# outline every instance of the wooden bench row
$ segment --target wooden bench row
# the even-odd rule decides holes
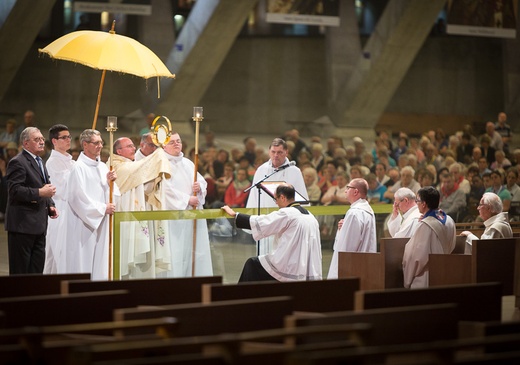
[[[95,282],[85,280],[65,280],[60,286],[63,293],[2,298],[0,303],[5,329],[0,331],[0,363],[33,363],[62,364],[121,363],[123,358],[135,364],[140,357],[150,363],[164,356],[169,361],[214,361],[218,363],[252,363],[278,358],[285,363],[302,352],[351,348],[356,351],[406,344],[412,344],[457,338],[460,321],[500,321],[502,299],[501,283],[488,283],[431,288],[411,291],[403,289],[360,291],[358,278],[311,282],[285,283],[246,283],[234,285],[223,285],[220,278],[202,278]],[[188,302],[182,300],[184,293],[198,293],[196,301]]]

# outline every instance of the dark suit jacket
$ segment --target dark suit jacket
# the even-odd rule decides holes
[[[49,210],[49,206],[54,206],[54,201],[50,198],[43,198],[39,197],[38,189],[45,185],[45,181],[40,169],[36,161],[27,151],[24,150],[8,162],[6,177],[8,186],[8,200],[5,221],[5,231],[37,235],[46,233]],[[48,173],[45,167],[44,168],[48,184],[50,183]]]

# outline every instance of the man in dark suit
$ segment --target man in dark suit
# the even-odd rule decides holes
[[[50,184],[49,177],[39,155],[44,151],[44,139],[40,131],[34,127],[28,127],[21,132],[20,139],[23,147],[23,151],[9,161],[6,176],[8,184],[8,199],[5,223],[5,228],[8,233],[8,250],[10,274],[43,273],[45,258],[45,238],[47,227],[48,217],[58,218],[58,212],[55,207],[52,198],[56,190],[54,186]]]

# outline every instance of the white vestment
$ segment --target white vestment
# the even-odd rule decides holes
[[[446,221],[444,225],[435,217],[429,216],[420,221],[414,234],[406,244],[403,259],[404,288],[424,288],[429,286],[429,269],[428,264],[429,258],[429,254],[448,254],[452,252],[455,247],[456,237],[456,231],[455,224],[452,218],[446,215]]]
[[[417,206],[414,206],[401,216],[399,213],[395,218],[390,217],[390,218],[387,224],[388,230],[392,238],[411,237],[416,230],[421,213],[419,211]]]
[[[64,214],[66,210],[67,206],[66,198],[67,194],[67,184],[70,172],[73,169],[75,162],[70,154],[65,155],[52,149],[51,154],[46,163],[46,167],[52,184],[56,187],[56,193],[53,197],[58,212],[61,216],[56,219],[49,218],[46,239],[46,256],[43,274],[49,274],[64,273],[66,269],[64,249],[65,249],[66,226]]]
[[[507,212],[502,212],[491,217],[484,221],[485,229],[480,239],[485,239],[504,238],[509,238],[513,237],[513,233],[510,225],[508,221],[508,216]],[[473,234],[469,234],[466,239],[466,244],[465,253],[469,255],[472,251],[472,241],[480,238]]]
[[[307,190],[303,178],[303,176],[299,168],[295,166],[291,166],[271,175],[266,181],[281,181],[293,185],[294,189],[307,200],[308,200]],[[277,169],[273,167],[271,160],[270,160],[259,166],[254,175],[252,186],[272,173]],[[273,198],[264,191],[262,191],[260,195],[260,208],[276,208],[277,206]],[[268,254],[276,247],[273,247],[273,239],[268,237],[260,241],[259,254]],[[258,188],[253,187],[250,192],[246,206],[248,208],[258,208],[258,197],[259,193]],[[289,159],[287,157],[282,165],[289,164]]]
[[[163,150],[158,148],[153,154],[135,162],[120,155],[113,155],[112,165],[117,174],[117,181],[121,192],[121,196],[116,207],[117,211],[147,211],[144,187],[145,182],[153,181],[153,191],[163,176],[170,177],[170,166]],[[120,258],[121,278],[152,278],[156,276],[156,270],[160,272],[170,268],[170,256],[168,249],[161,259],[156,261],[155,237],[150,231],[150,221],[131,221],[121,222],[120,231]],[[110,161],[106,163],[110,165]]]
[[[312,213],[304,214],[295,207],[287,207],[266,215],[257,215],[249,217],[254,240],[257,240],[274,235],[275,250],[271,253],[259,256],[259,260],[263,268],[273,277],[279,281],[322,280],[322,261],[320,231],[318,222]]]
[[[187,277],[192,276],[192,255],[194,222],[196,222],[195,276],[212,276],[213,274],[207,223],[205,219],[197,220],[174,220],[168,221],[167,228],[163,233],[164,239],[170,246],[171,254],[171,270],[166,273],[166,277]],[[193,195],[192,186],[195,166],[192,161],[183,157],[183,155],[177,156],[166,154],[171,166],[171,178],[162,182],[161,191],[163,196],[161,200],[163,210],[189,210],[193,209],[189,204],[189,198]],[[207,183],[203,177],[197,173],[197,181],[200,185],[201,190],[197,195],[199,202],[197,209],[203,209],[206,193]]]
[[[81,152],[74,169],[71,171],[68,183],[69,188],[67,193],[68,209],[66,220],[67,227],[66,252],[66,264],[68,273],[91,273],[92,280],[108,280],[108,251],[109,229],[109,215],[105,214],[110,192],[107,177],[108,169],[105,164],[97,160],[92,160]],[[119,192],[116,184],[114,182],[114,196],[118,196]]]
[[[333,249],[334,250],[328,274],[328,279],[338,279],[338,252],[376,252],[377,248],[376,228],[375,215],[369,203],[364,199],[359,199],[351,205],[350,209],[346,212],[342,227],[337,231]]]

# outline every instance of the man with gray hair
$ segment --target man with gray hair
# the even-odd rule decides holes
[[[484,221],[485,229],[480,239],[507,238],[513,237],[512,229],[508,221],[508,216],[507,212],[503,212],[503,205],[502,201],[498,195],[491,192],[486,192],[482,197],[478,206],[479,215]],[[469,231],[464,231],[460,234],[467,237],[465,253],[471,253],[473,240],[478,240],[479,238]]]
[[[67,235],[66,256],[66,265],[68,273],[81,272],[89,272],[93,280],[108,280],[108,257],[109,219],[116,209],[115,204],[109,202],[109,184],[117,179],[116,171],[109,171],[107,165],[100,160],[100,154],[103,147],[103,143],[99,130],[87,129],[80,134],[80,142],[83,150],[70,174],[68,183],[70,188],[67,193],[68,206],[70,210],[66,216]],[[114,195],[119,195],[119,190],[114,183]]]
[[[414,192],[407,188],[399,188],[394,195],[394,199],[393,210],[387,225],[390,235],[394,238],[411,237],[416,230],[421,213],[419,211],[416,202],[416,196]]]
[[[43,273],[45,258],[46,234],[48,223],[48,217],[57,218],[58,212],[52,198],[56,192],[56,187],[51,184],[47,170],[43,165],[40,155],[43,153],[45,140],[40,130],[34,127],[27,127],[21,132],[20,141],[23,147],[22,151],[10,160],[7,166],[6,177],[8,188],[8,197],[5,226],[7,232],[9,267],[9,274]]]

